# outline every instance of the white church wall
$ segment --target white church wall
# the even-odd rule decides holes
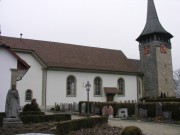
[[[1,68],[0,73],[0,112],[4,112],[5,110],[5,106],[6,96],[8,91],[11,87],[11,70],[9,69],[17,69],[17,59],[11,54],[6,50],[4,48],[0,48],[0,70]]]
[[[114,98],[114,101],[119,102],[126,102],[131,101],[132,103],[132,99],[134,101],[137,101],[137,90],[138,92],[137,87],[137,77],[135,76],[124,76],[125,84],[125,96],[120,96],[116,95]]]
[[[95,77],[100,77],[102,80],[102,86],[105,87],[117,87],[117,80],[122,77],[125,81],[125,96],[115,96],[114,101],[121,102],[119,101],[130,100],[137,100],[137,83],[136,76],[128,75],[107,74],[97,73],[74,72],[62,71],[52,71],[48,70],[47,77],[47,106],[51,106],[55,104],[56,103],[70,103],[82,101],[86,101],[87,99],[87,92],[85,88],[83,86],[83,82],[88,81],[90,82],[91,86],[91,87],[89,95],[90,101],[94,101],[105,102],[106,100],[106,96],[104,90],[102,90],[102,96],[94,96],[94,88],[93,90],[94,85],[93,84]],[[66,80],[69,75],[75,76],[77,85],[76,90],[76,96],[74,97],[70,97],[66,96]]]
[[[41,105],[42,91],[42,67],[41,65],[35,58],[31,53],[17,53],[17,55],[21,57],[24,60],[31,66],[28,71],[25,75],[22,80],[17,82],[17,88],[19,92],[20,98],[20,105],[23,106],[31,101],[25,101],[25,93],[28,89],[32,90],[32,98],[33,98],[37,99],[37,103],[40,105]]]
[[[91,73],[79,72],[61,71],[55,70],[57,71],[48,70],[47,72],[46,99],[46,105],[49,106],[54,106],[55,103],[71,103],[75,102],[77,103],[80,101],[86,101],[87,99],[87,92],[85,88],[83,86],[83,82],[88,81],[89,81],[91,85],[90,96],[90,101],[94,101],[105,102],[106,100],[106,96],[104,91],[102,88],[102,96],[94,96],[94,86],[93,84],[95,77],[100,77],[102,80],[102,87],[117,87],[117,80],[122,77],[125,81],[125,96],[117,96],[117,94],[114,98],[114,101],[118,102],[127,100],[137,100],[137,83],[136,76],[130,75],[107,74],[99,73]],[[28,103],[30,103],[25,100],[25,93],[28,89],[32,90],[33,94],[33,98],[37,98],[37,102],[41,107],[43,98],[42,95],[42,81],[43,77],[42,66],[37,60],[31,53],[22,53],[18,52],[17,55],[21,57],[24,60],[31,66],[27,73],[25,75],[22,80],[17,82],[17,88],[19,91],[20,98],[20,102],[21,106],[23,106]],[[66,96],[66,80],[68,76],[69,76],[72,75],[76,77],[77,84],[76,91],[76,96],[74,97],[70,97]]]

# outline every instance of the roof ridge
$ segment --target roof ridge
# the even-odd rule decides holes
[[[122,53],[122,50],[114,49],[110,48],[106,48],[98,47],[90,46],[75,44],[70,43],[58,42],[50,41],[40,40],[32,39],[25,38],[21,39],[21,42],[24,43],[26,42],[23,42],[23,40],[28,41],[42,42],[49,43],[58,44],[56,45],[60,44],[63,45],[61,44],[66,45],[70,46],[69,45],[71,46],[82,47],[90,48],[99,49],[108,50],[117,51],[121,51]],[[8,38],[19,39],[17,37],[1,36],[3,37]]]

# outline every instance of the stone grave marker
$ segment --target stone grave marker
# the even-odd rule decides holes
[[[94,110],[94,114],[100,115],[100,109],[97,107],[95,107]]]
[[[73,111],[74,111],[78,112],[79,110],[78,104],[75,102],[73,102]]]
[[[147,110],[145,109],[139,108],[139,117],[147,117]]]
[[[139,116],[139,112],[138,109],[139,111],[139,107],[138,103],[135,103],[135,116],[138,117]]]
[[[102,110],[102,114],[103,116],[108,115],[107,112],[107,106],[103,106]]]
[[[92,103],[90,104],[91,108],[90,113],[93,114],[95,114],[95,103]]]
[[[128,116],[128,109],[126,108],[122,108],[118,109],[118,117],[121,118],[127,118]]]
[[[81,113],[84,114],[86,113],[86,103],[82,103],[81,106]]]
[[[114,114],[114,110],[112,106],[109,106],[107,107],[108,111],[107,109],[108,113],[109,118],[113,118]]]
[[[163,117],[166,119],[172,119],[172,112],[170,111],[164,111],[163,113]]]
[[[162,105],[159,101],[157,104],[156,102],[156,116],[162,116]]]

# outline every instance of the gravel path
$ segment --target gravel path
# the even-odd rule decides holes
[[[108,121],[109,125],[114,126],[123,127],[123,128],[127,126],[136,126],[140,128],[143,132],[143,134],[148,135],[180,135],[180,126],[176,125],[164,124],[160,123],[146,122],[137,121],[121,120],[117,120],[113,119]]]

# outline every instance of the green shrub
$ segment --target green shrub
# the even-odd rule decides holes
[[[54,115],[34,115],[24,116],[20,116],[21,119],[24,124],[37,123],[48,122],[53,121],[58,122],[62,121],[71,120],[71,115],[69,114],[58,114]]]
[[[31,104],[26,104],[23,108],[23,112],[32,111],[41,111],[36,101],[36,99],[32,99],[31,102]]]
[[[98,124],[103,124],[108,122],[108,118],[106,117],[91,117],[91,118],[75,119],[77,120],[66,121],[58,123],[57,124],[56,126],[57,134],[60,135],[69,133],[71,131],[79,130],[83,128],[91,128],[97,125]]]
[[[141,129],[137,128],[139,127],[133,126],[127,126],[129,127],[124,127],[126,128],[122,131],[121,135],[142,135],[142,133]]]

